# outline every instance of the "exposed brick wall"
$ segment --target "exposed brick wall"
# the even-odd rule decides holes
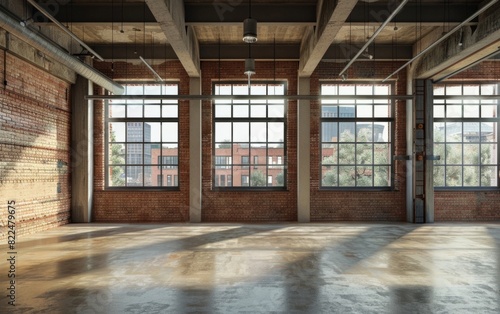
[[[394,191],[372,191],[368,192],[323,190],[319,189],[321,179],[319,166],[320,156],[320,101],[311,101],[311,221],[404,221],[406,217],[406,170],[405,162],[395,161],[395,174],[396,182]],[[385,78],[401,65],[400,63],[382,62],[357,62],[352,65],[347,72],[348,80],[353,81],[362,80],[367,81],[380,80]],[[393,125],[395,129],[394,147],[396,155],[406,155],[406,109],[404,100],[396,100],[395,121]],[[338,75],[345,65],[338,63],[320,63],[311,77],[311,94],[320,94],[320,88],[323,81],[340,81]],[[402,71],[391,80],[395,82],[396,94],[401,95],[406,95],[406,72]]]
[[[0,86],[0,198],[2,206],[0,238],[7,235],[7,200],[14,200],[16,209],[16,234],[20,235],[39,231],[68,223],[70,218],[71,189],[69,168],[70,158],[70,123],[71,115],[69,101],[69,84],[26,62],[8,53],[6,53],[6,73],[7,87]],[[4,73],[4,52],[0,56],[0,73]]]
[[[96,222],[184,222],[189,221],[189,101],[179,101],[179,190],[173,191],[143,191],[139,190],[115,191],[105,189],[105,183],[104,164],[105,160],[104,145],[105,141],[104,124],[104,101],[94,101],[94,108],[94,195],[92,220]],[[111,72],[111,63],[96,62],[94,66],[99,70],[116,80],[146,81],[155,82],[151,72],[142,64],[134,64],[116,61]],[[179,62],[164,62],[153,67],[163,79],[179,82],[179,94],[189,94],[189,78]],[[97,92],[102,93],[102,89],[96,89]]]
[[[202,221],[221,222],[254,222],[297,221],[297,182],[296,178],[297,174],[297,103],[295,99],[288,102],[286,141],[288,165],[287,172],[287,190],[281,191],[213,191],[211,175],[212,161],[212,103],[208,101],[203,101],[202,142],[203,155],[202,160]],[[274,80],[274,69],[276,68],[276,80],[286,80],[288,94],[297,94],[297,76],[298,62],[276,62],[276,67],[273,62],[256,62],[256,75],[252,76],[252,81],[263,80]],[[212,83],[219,79],[219,62],[202,62],[202,94],[212,94]],[[244,73],[244,62],[228,62],[221,62],[220,68],[221,78],[226,80],[246,82],[246,77]]]
[[[435,221],[485,221],[500,220],[500,191],[486,191],[482,192],[474,191],[435,191]],[[484,61],[478,65],[452,77],[446,82],[456,81],[460,83],[464,81],[499,81],[500,67],[500,62],[496,61],[494,62]]]

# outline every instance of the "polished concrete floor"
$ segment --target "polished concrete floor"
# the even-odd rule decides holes
[[[282,224],[260,225],[222,224],[177,224],[161,225],[139,224],[74,224],[18,239],[16,262],[16,307],[8,306],[6,297],[8,264],[6,244],[1,246],[3,256],[0,263],[0,313],[455,313],[500,313],[500,224],[440,224],[424,225],[402,224]]]

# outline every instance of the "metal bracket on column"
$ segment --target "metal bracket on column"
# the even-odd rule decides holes
[[[394,155],[393,158],[393,160],[411,160],[411,156],[409,155]]]
[[[439,155],[426,155],[425,159],[428,160],[441,160],[441,156]]]

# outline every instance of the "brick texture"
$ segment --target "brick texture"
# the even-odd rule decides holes
[[[212,139],[213,135],[212,122],[212,102],[203,100],[202,135],[202,147],[203,151],[202,162],[202,221],[219,222],[258,222],[297,221],[297,168],[297,100],[292,100],[288,102],[286,139],[288,164],[287,169],[287,189],[282,191],[212,191]],[[298,62],[281,62],[256,62],[256,74],[252,77],[252,81],[264,80],[268,81],[274,79],[287,82],[287,92],[292,95],[297,93],[297,76]],[[244,73],[244,62],[227,62],[220,63],[220,71],[222,80],[228,81],[247,82]],[[212,94],[212,83],[218,81],[219,76],[219,62],[202,62],[202,94]]]
[[[8,53],[0,53],[0,73],[4,73],[4,59],[6,55],[6,77],[7,85],[0,86],[0,195],[2,215],[0,237],[5,237],[7,233],[7,202],[11,200],[15,201],[16,215],[15,214],[16,235],[31,233],[68,223],[70,218],[71,187],[70,182],[70,127],[69,84],[26,62]]]
[[[94,152],[95,156],[94,165],[94,195],[92,220],[96,222],[185,222],[189,220],[189,101],[179,101],[179,190],[173,191],[143,191],[139,190],[115,191],[105,189],[104,116],[104,101],[94,101]],[[119,81],[145,81],[154,82],[154,78],[149,70],[142,64],[135,64],[123,62],[115,62],[113,66],[108,62],[96,62],[94,66],[107,75]],[[179,94],[189,94],[189,78],[179,62],[164,62],[153,67],[161,77],[171,82],[179,82]],[[102,89],[97,88],[96,93],[103,93]]]

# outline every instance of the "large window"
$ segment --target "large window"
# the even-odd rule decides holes
[[[258,188],[284,188],[286,180],[286,102],[282,99],[265,99],[270,95],[285,95],[286,91],[285,83],[279,82],[253,82],[250,87],[245,83],[216,83],[213,87],[213,95],[228,95],[237,96],[230,100],[214,100],[214,139],[213,186],[239,188],[243,187]],[[250,101],[238,99],[237,95],[250,95],[258,96]]]
[[[132,100],[111,100],[106,103],[106,124],[107,128],[106,135],[107,148],[106,161],[106,186],[111,188],[128,187],[140,188],[151,187],[174,187],[178,186],[178,131],[178,104],[176,100],[145,100],[140,98]],[[178,84],[131,84],[125,86],[125,95],[178,95]]]
[[[447,83],[434,86],[434,115],[434,155],[441,158],[434,162],[434,186],[440,188],[485,188],[498,187],[498,117],[499,103],[497,99],[488,99],[482,96],[498,95],[499,89],[499,84],[459,83]]]
[[[391,186],[392,160],[392,146],[391,142],[393,114],[393,107],[391,98],[376,99],[372,96],[391,96],[391,84],[340,83],[338,84],[321,84],[321,95],[331,95],[340,96],[339,99],[323,99],[321,105],[321,188],[386,188]]]

